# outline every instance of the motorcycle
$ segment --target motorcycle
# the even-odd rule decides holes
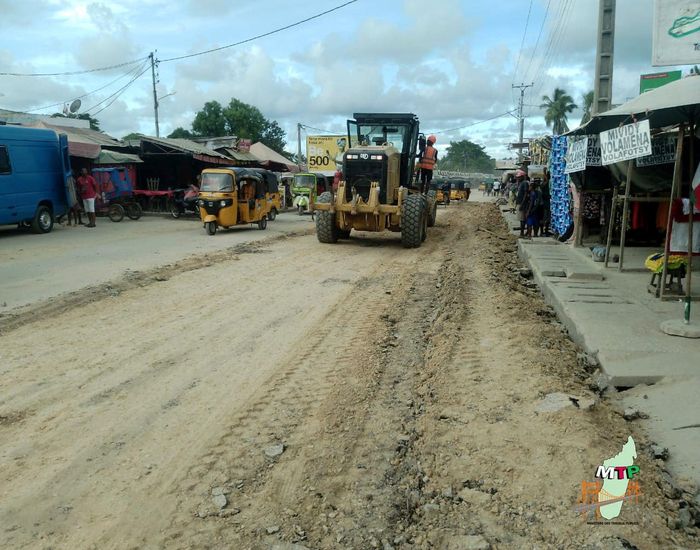
[[[177,219],[184,214],[194,214],[199,216],[199,188],[193,184],[184,190],[178,190],[174,192],[173,200],[170,211],[173,218]]]

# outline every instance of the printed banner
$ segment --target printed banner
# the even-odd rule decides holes
[[[642,157],[636,159],[636,163],[637,167],[667,164],[675,162],[676,158],[677,137],[670,136],[653,138],[651,143],[652,153],[651,155]]]
[[[600,133],[600,140],[602,159],[602,164],[607,165],[652,154],[649,120],[626,125],[607,131]]]
[[[652,66],[687,65],[700,63],[700,0],[654,0]]]
[[[307,136],[306,147],[307,162],[309,171],[318,172],[336,171],[337,167],[342,167],[342,158],[343,154],[347,148],[347,137],[342,135],[326,135],[322,136]]]
[[[585,170],[588,148],[588,137],[584,137],[582,138],[569,138],[568,143],[567,152],[565,157],[566,163],[564,173],[568,174]]]
[[[600,140],[598,135],[588,135],[588,147],[586,159],[586,166],[601,166],[602,162],[601,153]]]

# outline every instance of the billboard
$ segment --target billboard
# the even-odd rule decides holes
[[[332,135],[314,136],[308,135],[306,142],[306,149],[307,163],[309,171],[320,172],[336,171],[336,169],[342,167],[342,157],[344,152],[347,148],[347,137],[343,135]]]
[[[700,0],[654,0],[652,66],[687,65],[700,63]]]
[[[658,88],[673,81],[680,80],[682,76],[682,72],[680,69],[675,71],[671,71],[660,73],[645,74],[640,76],[640,94],[641,94],[650,90]]]

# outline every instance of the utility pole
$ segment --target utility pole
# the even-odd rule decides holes
[[[297,162],[300,168],[302,163],[301,158],[301,133],[302,125],[301,123],[297,123],[297,137],[298,141],[297,146]]]
[[[154,57],[154,53],[152,51],[149,56],[151,63],[152,74],[153,96],[154,107],[155,121],[156,137],[160,137],[159,136],[158,101],[156,87],[156,78],[155,69],[156,61]]]
[[[616,0],[599,0],[598,32],[594,89],[594,101],[592,107],[592,115],[599,114],[611,109],[612,103],[613,63]]]
[[[524,115],[523,111],[524,103],[524,95],[527,88],[531,87],[535,84],[533,83],[526,85],[523,82],[519,85],[512,85],[513,89],[520,88],[520,95],[518,111],[519,127],[519,138],[517,147],[519,150],[518,156],[520,161],[522,158],[522,147],[524,136]]]

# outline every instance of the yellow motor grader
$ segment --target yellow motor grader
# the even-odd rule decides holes
[[[322,193],[315,204],[317,239],[323,243],[333,243],[350,236],[351,230],[379,232],[387,230],[401,233],[402,244],[408,248],[419,247],[427,236],[427,227],[434,225],[437,205],[434,192],[422,193],[419,182],[414,177],[415,162],[419,136],[419,120],[415,114],[375,113],[354,113],[354,120],[348,121],[348,149],[343,156],[343,176],[336,191]]]

